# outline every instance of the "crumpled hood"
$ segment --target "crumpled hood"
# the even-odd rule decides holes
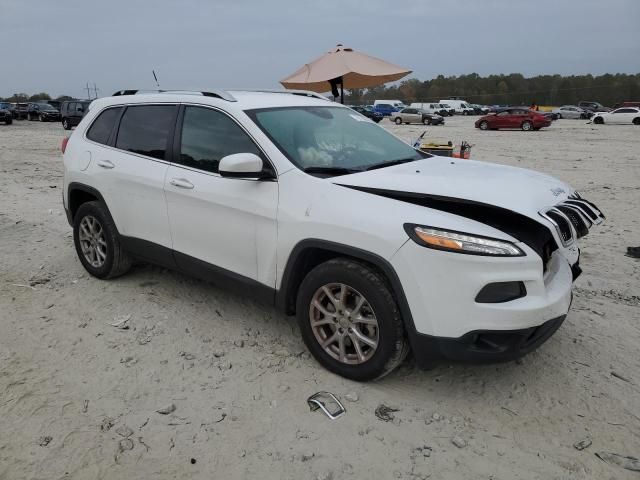
[[[555,205],[574,193],[573,189],[559,180],[547,175],[525,169],[484,162],[435,156],[430,158],[380,169],[331,178],[335,184],[371,190],[379,190],[389,192],[402,192],[452,198],[496,206],[522,214],[534,219],[539,219],[539,211]]]

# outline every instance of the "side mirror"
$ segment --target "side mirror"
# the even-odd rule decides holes
[[[218,170],[221,176],[232,178],[242,178],[259,179],[264,178],[264,174],[263,169],[264,165],[262,159],[258,156],[252,153],[238,153],[236,154],[228,155],[222,158],[219,163]]]

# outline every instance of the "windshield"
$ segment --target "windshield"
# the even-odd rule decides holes
[[[251,110],[246,112],[252,119],[294,165],[303,170],[322,169],[326,171],[333,169],[337,174],[364,170],[378,165],[396,162],[417,160],[428,157],[397,138],[365,117],[346,108],[336,107],[310,107],[286,107]],[[349,171],[336,172],[340,169]]]
[[[49,111],[53,110],[57,110],[54,107],[49,104],[37,104],[40,109],[43,110]]]
[[[10,104],[8,103],[0,102],[0,109],[10,109]]]

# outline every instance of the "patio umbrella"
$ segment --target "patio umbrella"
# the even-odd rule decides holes
[[[337,47],[311,62],[305,65],[288,77],[279,82],[287,89],[301,89],[314,91],[320,93],[332,91],[334,98],[338,96],[338,84],[341,88],[340,95],[343,102],[343,88],[364,88],[376,86],[399,79],[411,73],[411,71],[371,56],[353,50],[338,43]]]

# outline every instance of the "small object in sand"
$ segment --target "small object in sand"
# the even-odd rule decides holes
[[[135,447],[133,441],[129,438],[125,438],[119,441],[119,451],[122,452],[131,450]]]
[[[121,436],[126,438],[131,436],[134,432],[128,426],[124,425],[122,425],[116,429],[116,433]]]
[[[464,448],[467,446],[467,442],[465,440],[458,436],[454,436],[451,440],[451,441],[456,447],[460,448]]]
[[[614,371],[612,371],[611,374],[612,376],[621,380],[628,383],[632,383],[631,380],[624,376]]]
[[[640,246],[636,246],[638,247],[627,247],[627,251],[626,255],[633,258],[640,258]]]
[[[191,458],[190,461],[190,463],[193,464],[191,465],[196,464],[196,460],[195,458]]]
[[[302,462],[306,462],[310,460],[314,457],[315,457],[315,453],[311,451],[301,454],[300,458]]]
[[[114,421],[111,417],[107,417],[105,418],[104,418],[100,426],[101,431],[105,432],[110,430],[114,425]]]
[[[359,397],[357,393],[355,392],[350,392],[346,394],[345,394],[344,398],[349,401],[352,402],[357,402],[359,399]]]
[[[178,354],[186,360],[190,361],[195,359],[196,358],[194,354],[189,353],[185,352],[180,352],[180,354]]]
[[[592,441],[591,439],[587,437],[573,444],[574,448],[580,451],[581,451],[587,448],[592,445]]]
[[[130,313],[129,315],[121,315],[114,317],[114,322],[110,324],[112,326],[118,329],[123,330],[127,330],[130,328],[128,324],[131,318],[131,317]]]
[[[321,409],[332,421],[342,416],[346,411],[344,407],[337,398],[336,396],[329,392],[317,392],[309,397],[307,400],[308,405],[311,411]],[[327,407],[328,404],[332,404],[338,407],[330,410]]]
[[[442,420],[443,417],[438,413],[437,412],[432,414],[432,418],[434,421],[438,421]]]
[[[246,456],[246,452],[247,451],[243,450],[240,453],[240,457],[243,458]]]
[[[124,364],[127,367],[129,367],[136,364],[138,361],[135,357],[131,356],[127,356],[120,359],[120,363]]]
[[[245,344],[244,340],[237,340],[233,342],[236,347],[243,348]]]
[[[225,354],[225,352],[221,350],[214,350],[213,352],[213,356],[216,358],[220,358],[224,356]]]
[[[87,413],[88,410],[89,400],[85,399],[83,405],[82,413]]]
[[[42,447],[47,447],[52,440],[52,437],[50,436],[43,436],[38,439],[38,445]]]
[[[285,348],[277,350],[273,353],[277,356],[282,357],[286,357],[290,356],[290,352]]]
[[[155,411],[158,413],[163,415],[167,415],[175,411],[177,409],[176,408],[175,404],[172,403]]]
[[[394,417],[393,413],[399,411],[400,409],[387,406],[381,403],[375,410],[375,416],[379,419],[383,421],[388,422],[393,421]]]
[[[624,456],[619,454],[606,452],[598,452],[594,454],[602,460],[607,463],[618,466],[631,471],[640,472],[640,460],[637,458],[628,456]]]

